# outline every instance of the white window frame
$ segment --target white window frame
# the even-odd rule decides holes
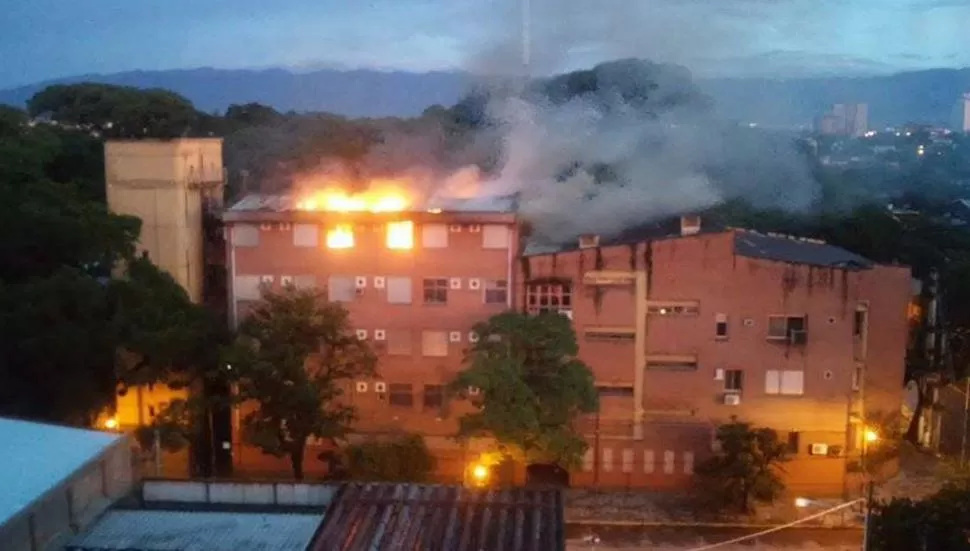
[[[804,395],[804,371],[800,370],[767,370],[765,373],[765,394],[773,396],[800,396]]]

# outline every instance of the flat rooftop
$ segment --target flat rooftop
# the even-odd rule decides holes
[[[309,514],[278,514],[170,511],[131,511],[117,510],[109,512],[95,525],[85,533],[75,537],[64,547],[66,551],[304,551],[311,541],[324,515]]]

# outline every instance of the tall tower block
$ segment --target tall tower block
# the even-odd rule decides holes
[[[202,302],[205,267],[204,216],[207,209],[222,205],[225,177],[221,137],[165,140],[108,141],[105,145],[106,194],[109,209],[115,213],[136,216],[142,220],[138,252],[145,252],[154,263],[169,273],[187,292],[193,301]]]

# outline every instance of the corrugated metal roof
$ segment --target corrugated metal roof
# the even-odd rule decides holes
[[[873,266],[873,262],[847,250],[819,241],[802,239],[785,236],[769,235],[740,230],[735,232],[735,253],[740,256],[800,264],[843,269],[866,269]]]
[[[407,212],[426,212],[436,210],[444,212],[473,213],[514,213],[517,208],[517,200],[515,196],[485,196],[470,198],[435,197],[418,205],[412,205]],[[286,212],[297,211],[298,198],[294,195],[283,194],[277,195],[251,194],[246,196],[231,206],[228,210],[232,212]]]
[[[475,490],[458,486],[374,484],[351,483],[343,487],[313,542],[311,551],[401,550],[430,551],[561,551],[565,549],[562,496],[558,490],[516,489]]]
[[[87,532],[76,537],[65,547],[66,551],[305,551],[322,519],[321,515],[272,514],[171,511],[111,511]]]

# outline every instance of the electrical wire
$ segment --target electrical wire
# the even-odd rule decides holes
[[[688,551],[705,551],[749,540],[765,535],[783,530],[802,523],[822,517],[834,512],[850,507],[866,500],[865,498],[859,498],[852,501],[844,503],[823,511],[789,523],[752,534],[713,544],[703,546],[691,549]]]

